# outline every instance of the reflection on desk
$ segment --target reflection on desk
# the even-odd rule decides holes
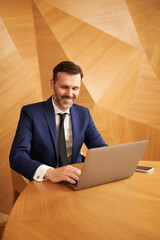
[[[3,240],[23,240],[28,239],[32,240],[69,239],[86,239],[99,240],[103,239],[114,240],[120,239],[139,240],[160,240],[160,162],[142,161],[139,164],[154,167],[154,171],[150,173],[141,173],[137,172],[130,178],[78,191],[74,191],[63,183],[54,184],[48,181],[40,182],[32,181],[22,193],[15,204],[11,213],[4,233]]]

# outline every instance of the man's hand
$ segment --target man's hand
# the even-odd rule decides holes
[[[81,173],[81,171],[77,168],[70,165],[66,165],[68,166],[65,166],[53,169],[52,168],[48,169],[44,176],[44,178],[50,180],[50,181],[55,183],[57,182],[66,181],[72,184],[75,184],[79,179],[79,177]]]

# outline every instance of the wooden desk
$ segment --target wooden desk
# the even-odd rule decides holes
[[[78,191],[74,191],[62,183],[54,184],[48,181],[40,183],[33,181],[28,186],[22,193],[16,203],[11,213],[4,233],[3,240],[33,240],[51,240],[49,239],[62,240],[73,239],[77,240],[81,239],[98,240],[104,239],[111,240],[123,239],[136,240],[160,240],[160,162],[149,162],[145,161],[140,164],[154,166],[154,172],[150,173],[140,173],[136,172],[131,178],[99,186]]]

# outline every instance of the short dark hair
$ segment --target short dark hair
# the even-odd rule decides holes
[[[81,80],[83,77],[83,72],[80,66],[76,65],[74,62],[68,61],[63,61],[61,62],[56,66],[55,67],[53,70],[53,79],[54,83],[56,82],[57,78],[58,71],[59,72],[66,72],[70,74],[78,74],[78,72],[81,76]]]

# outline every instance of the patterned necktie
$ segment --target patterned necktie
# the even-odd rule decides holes
[[[60,115],[60,119],[59,134],[59,140],[58,144],[59,148],[59,167],[63,166],[68,165],[67,153],[66,148],[65,134],[64,131],[64,120],[67,114],[68,113],[63,113],[65,114],[58,114]]]

